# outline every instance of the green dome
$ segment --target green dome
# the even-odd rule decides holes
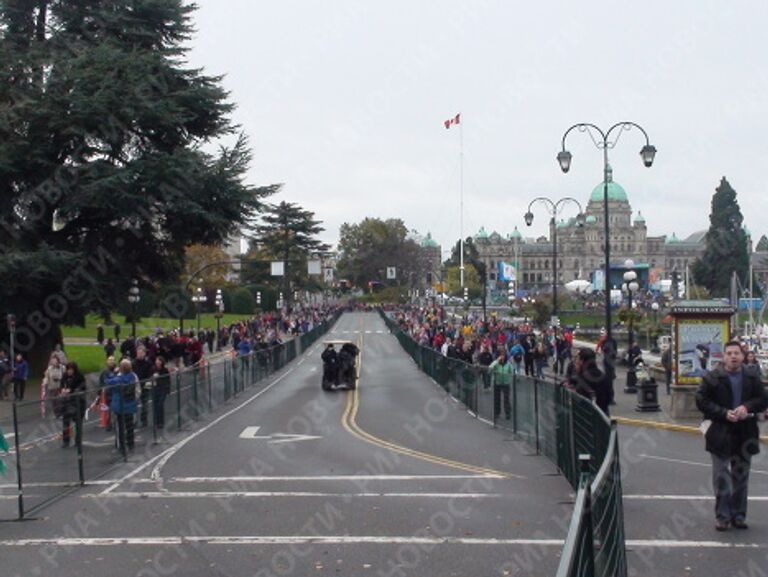
[[[594,216],[594,215],[590,215],[586,217],[585,222],[587,224],[595,224],[597,221],[597,217]]]
[[[489,234],[485,231],[484,227],[481,227],[477,234],[475,236],[476,239],[487,239]]]
[[[634,221],[634,222],[639,223],[645,223],[645,219],[640,211],[638,211],[638,213],[635,218]]]
[[[510,238],[515,239],[520,239],[522,238],[522,234],[519,231],[517,227],[515,227],[513,232],[510,234]]]
[[[679,243],[680,241],[677,237],[675,233],[673,232],[671,236],[672,237],[667,237],[665,241],[665,244],[670,244]]]
[[[620,185],[613,181],[612,168],[609,166],[607,170],[608,201],[624,202],[628,202],[628,198],[625,190]],[[590,197],[590,201],[597,202],[602,202],[604,198],[604,182],[600,182],[593,190]]]
[[[565,220],[561,219],[560,221],[556,226],[558,229],[565,228],[569,225],[568,224]]]
[[[421,246],[424,247],[435,248],[439,246],[437,242],[431,237],[431,233],[429,231],[424,239],[422,239]]]

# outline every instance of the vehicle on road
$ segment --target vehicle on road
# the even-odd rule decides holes
[[[357,365],[356,360],[360,350],[352,340],[327,340],[323,342],[325,347],[321,356],[323,364],[321,387],[323,391],[330,391],[335,389],[354,390],[357,384]]]

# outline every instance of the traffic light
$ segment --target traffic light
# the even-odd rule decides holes
[[[8,455],[9,447],[2,430],[0,427],[0,474],[5,475],[7,472],[7,467],[4,460]]]

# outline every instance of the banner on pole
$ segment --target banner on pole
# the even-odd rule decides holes
[[[508,263],[501,261],[497,262],[498,280],[501,281],[516,281],[516,270],[513,264]]]
[[[272,261],[271,264],[271,276],[284,276],[285,272],[284,271],[284,267],[285,263],[282,261]]]
[[[396,279],[396,267],[387,267],[387,279],[389,280]]]

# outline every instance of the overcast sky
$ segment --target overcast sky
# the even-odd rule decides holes
[[[649,233],[686,235],[708,227],[711,197],[722,176],[730,180],[755,241],[767,232],[765,187],[768,140],[768,70],[766,66],[768,1],[734,2],[692,0],[631,2],[472,0],[389,0],[385,2],[342,0],[197,0],[196,31],[189,63],[226,76],[224,83],[237,107],[234,119],[251,138],[254,160],[249,178],[252,184],[285,183],[278,200],[293,201],[316,213],[327,229],[322,239],[335,244],[341,223],[356,223],[366,217],[400,217],[408,227],[432,235],[446,250],[460,237],[460,129],[445,130],[443,121],[461,112],[464,146],[464,235],[473,234],[482,226],[506,235],[517,226],[527,234],[545,233],[547,214],[538,207],[534,226],[526,233],[523,217],[531,198],[573,196],[585,203],[602,176],[602,157],[587,135],[573,131],[566,144],[574,156],[570,173],[562,174],[555,159],[565,129],[578,122],[591,122],[605,128],[620,120],[632,120],[642,125],[659,151],[653,168],[644,168],[638,153],[644,142],[639,131],[625,132],[610,156],[615,180],[626,189],[633,209],[646,215]]]

